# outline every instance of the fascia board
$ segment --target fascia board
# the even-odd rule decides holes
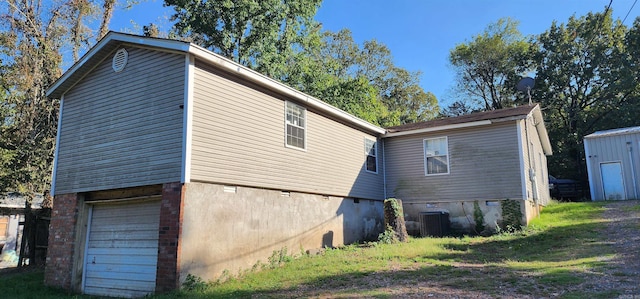
[[[482,121],[477,121],[464,123],[447,125],[427,128],[405,131],[388,133],[382,136],[384,138],[394,137],[432,132],[455,129],[473,127],[493,124],[491,120],[480,120]]]

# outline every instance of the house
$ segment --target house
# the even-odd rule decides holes
[[[503,218],[501,201],[509,199],[518,202],[522,213],[521,222],[526,223],[539,212],[539,207],[546,205],[550,199],[547,176],[547,155],[553,154],[539,105],[527,105],[519,107],[471,114],[388,128],[383,140],[385,158],[386,196],[402,199],[408,230],[419,231],[420,215],[436,212],[448,213],[454,229],[472,231],[475,227],[474,211],[479,210],[482,214],[484,228],[494,228]]]
[[[449,211],[455,223],[463,221],[459,213],[473,211],[458,205],[480,201],[488,224],[500,218],[500,200],[515,199],[525,215],[524,222],[535,214],[535,207],[548,201],[546,179],[546,157],[551,152],[539,106],[529,106],[383,129],[193,44],[185,42],[110,32],[49,88],[48,97],[61,100],[52,182],[54,199],[45,278],[46,284],[92,295],[132,297],[175,289],[191,274],[206,280],[218,278],[223,272],[236,273],[279,253],[295,253],[377,238],[384,228],[383,200],[393,195],[406,201],[405,210],[412,215],[423,212],[423,208]]]
[[[174,289],[190,274],[209,280],[224,272],[237,273],[279,252],[297,253],[310,249],[336,246],[375,238],[383,229],[383,178],[379,139],[384,130],[191,43],[110,32],[49,88],[48,96],[61,101],[51,193],[55,196],[45,279],[47,284],[94,295],[132,297]]]
[[[600,131],[590,134],[584,137],[584,144],[591,199],[595,201],[606,200],[615,200],[640,199],[640,181],[637,180],[640,176],[640,126]]]

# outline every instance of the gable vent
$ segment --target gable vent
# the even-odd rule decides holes
[[[112,67],[115,72],[119,72],[123,70],[125,67],[127,63],[128,57],[128,52],[124,49],[119,49],[115,54],[113,58],[112,65]]]

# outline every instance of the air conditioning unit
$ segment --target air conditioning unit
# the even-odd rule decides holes
[[[430,236],[441,237],[450,234],[450,227],[449,212],[436,211],[434,212],[424,212],[420,213],[419,217],[420,229],[420,235],[423,237]]]

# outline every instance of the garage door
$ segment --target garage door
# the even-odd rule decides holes
[[[106,204],[97,204],[92,206],[90,214],[83,277],[83,290],[85,294],[127,297],[138,297],[154,292],[156,283],[156,271],[158,243],[160,201],[151,201],[132,203]]]

